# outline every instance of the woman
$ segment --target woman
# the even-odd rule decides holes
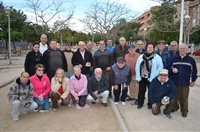
[[[150,83],[153,79],[159,75],[159,71],[163,68],[163,65],[161,57],[157,54],[155,52],[155,48],[154,43],[150,43],[152,42],[148,43],[147,43],[146,47],[146,51],[143,55],[142,53],[137,60],[136,65],[136,81],[140,82],[139,83],[138,103],[137,109],[138,108],[139,110],[143,106],[145,97],[146,87],[150,88],[149,87]],[[148,109],[151,109],[152,107],[149,101],[148,103]]]
[[[65,73],[63,69],[59,68],[56,71],[55,75],[51,80],[51,91],[50,95],[52,102],[52,106],[54,111],[57,111],[58,107],[58,103],[61,103],[61,106],[65,106],[69,105],[70,102],[69,93],[70,88],[69,83],[69,79],[65,77]]]
[[[32,51],[29,52],[26,57],[24,66],[25,68],[25,72],[26,70],[29,74],[31,76],[35,74],[35,66],[40,63],[41,63],[42,57],[42,55],[39,51],[39,43],[33,43],[33,47]]]
[[[34,97],[33,99],[38,105],[42,107],[42,111],[41,109],[40,112],[45,112],[49,111],[49,99],[48,95],[50,91],[50,83],[49,79],[44,73],[44,65],[40,64],[38,64],[35,66],[35,70],[36,72],[32,77],[31,75],[30,80],[33,86]],[[37,110],[38,109],[34,110],[37,111]]]
[[[74,104],[78,103],[77,108],[80,107],[85,107],[86,103],[87,91],[87,77],[85,75],[81,74],[81,70],[80,66],[76,65],[78,66],[74,66],[74,74],[70,79],[70,93]]]

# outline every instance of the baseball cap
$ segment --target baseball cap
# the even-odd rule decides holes
[[[126,60],[122,57],[118,57],[117,60],[118,63],[124,63],[125,61]]]
[[[159,73],[160,74],[168,74],[168,70],[166,69],[161,69]]]
[[[135,48],[135,45],[130,45],[128,49],[133,48]]]

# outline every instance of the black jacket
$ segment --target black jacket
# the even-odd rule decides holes
[[[31,76],[35,74],[35,66],[40,63],[42,63],[42,54],[38,52],[39,53],[37,53],[32,50],[32,51],[29,52],[26,56],[24,65],[25,71],[27,71],[29,74]]]
[[[101,77],[100,81],[98,81],[95,77],[95,75],[94,75],[89,79],[88,86],[88,91],[90,95],[94,98],[95,101],[97,98],[94,94],[93,96],[93,92],[97,90],[98,91],[98,95],[99,94],[107,90],[109,90],[109,86],[107,78],[104,76]]]
[[[116,61],[118,57],[124,57],[128,52],[129,54],[128,50],[129,46],[127,45],[126,45],[124,50],[123,51],[121,45],[118,45],[120,46],[116,46],[114,49],[113,54],[113,59],[116,63],[118,61]]]
[[[72,65],[75,66],[81,64],[82,66],[81,71],[82,69],[82,74],[89,74],[90,72],[90,67],[87,67],[85,66],[87,62],[90,62],[91,64],[91,68],[93,65],[93,58],[91,53],[87,50],[85,50],[84,59],[84,61],[81,54],[79,50],[79,49],[73,54],[72,59]]]

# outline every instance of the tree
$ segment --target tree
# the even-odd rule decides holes
[[[43,33],[47,33],[47,30],[48,32],[50,28],[49,24],[54,18],[59,16],[62,13],[66,14],[66,16],[64,16],[65,19],[61,21],[69,21],[72,17],[74,12],[73,7],[68,8],[68,9],[63,7],[65,2],[67,1],[57,0],[53,0],[50,2],[39,0],[26,0],[27,2],[28,7],[32,10],[35,16],[35,20],[37,24],[42,23],[43,27],[44,28]]]
[[[131,10],[127,9],[125,4],[123,5],[120,4],[114,1],[108,0],[105,3],[101,2],[96,2],[96,3],[91,5],[90,7],[92,8],[86,12],[85,13],[85,18],[80,21],[84,23],[85,23],[86,27],[93,33],[93,32],[97,32],[101,34],[102,35],[106,34],[106,37],[109,37],[110,32],[112,28],[117,22],[120,18],[127,18],[126,16],[130,11]]]
[[[196,45],[200,45],[200,28],[199,30],[192,34],[190,38],[191,42],[195,44]]]

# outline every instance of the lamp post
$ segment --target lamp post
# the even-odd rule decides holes
[[[183,36],[183,30],[184,16],[184,0],[182,0],[181,3],[181,17],[180,28],[179,41],[179,45],[182,44]]]
[[[143,30],[144,34],[144,42],[146,45],[146,34],[147,28],[144,28],[144,32]]]
[[[9,45],[8,44],[9,52],[9,64],[12,64],[11,51],[11,40],[10,27],[10,14],[11,8],[10,7],[6,7],[4,10],[8,17],[8,31]]]
[[[184,17],[185,21],[185,29],[184,42],[185,43],[188,45],[189,45],[189,40],[190,26],[190,16],[188,14]],[[186,37],[186,35],[187,35],[187,36]],[[186,40],[187,40],[187,41],[186,42]]]

